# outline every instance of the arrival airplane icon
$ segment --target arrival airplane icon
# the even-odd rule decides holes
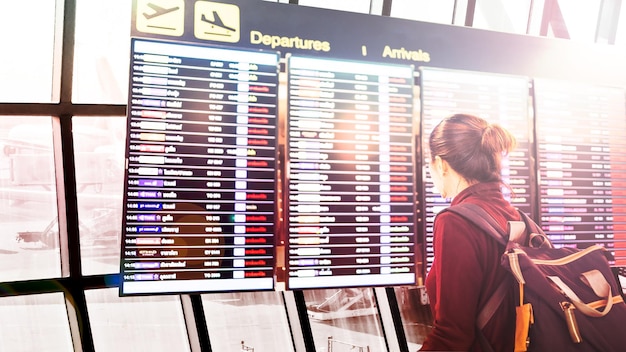
[[[230,32],[235,32],[238,30],[236,29],[225,25],[219,16],[217,12],[218,11],[213,11],[213,20],[208,19],[205,14],[202,14],[201,20],[204,22],[211,24],[211,29],[216,28],[226,30]],[[203,33],[207,34],[222,35],[229,36],[232,34],[228,33],[227,33],[205,32]]]
[[[148,6],[155,11],[151,14],[149,14],[145,12],[143,14],[145,18],[149,20],[149,19],[170,13],[179,9],[179,7],[178,6],[170,8],[167,9],[159,6],[152,3],[148,3],[147,6]]]

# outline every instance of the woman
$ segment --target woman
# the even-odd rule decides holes
[[[426,287],[434,317],[434,325],[420,351],[487,351],[490,347],[482,348],[480,338],[487,342],[493,351],[513,351],[515,327],[515,305],[511,291],[484,328],[478,333],[476,321],[478,313],[503,280],[510,280],[509,274],[500,266],[500,258],[504,248],[491,237],[457,214],[446,212],[436,217],[434,225],[434,260],[426,280]],[[473,203],[482,207],[498,221],[505,230],[509,220],[520,220],[517,211],[504,197],[501,188],[503,184],[501,177],[501,158],[515,147],[516,141],[512,134],[497,124],[491,124],[481,118],[471,115],[457,114],[443,120],[433,130],[429,139],[431,161],[429,166],[431,177],[436,188],[443,198],[453,198],[451,206],[461,203]]]

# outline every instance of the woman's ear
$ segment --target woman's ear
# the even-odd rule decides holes
[[[449,167],[449,164],[443,159],[439,156],[435,156],[435,162],[434,164],[438,172],[442,175],[446,175],[448,171]]]

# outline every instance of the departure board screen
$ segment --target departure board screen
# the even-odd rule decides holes
[[[133,39],[131,45],[131,77],[128,110],[127,161],[122,242],[120,295],[129,294],[273,289],[274,257],[274,202],[278,60],[277,53],[236,50],[149,40]]]
[[[416,282],[415,262],[415,215],[413,149],[414,144],[413,117],[413,91],[414,71],[412,66],[383,64],[290,56],[287,63],[288,82],[288,179],[286,192],[288,241],[287,268],[287,284],[289,288],[343,287],[411,284]]]
[[[623,89],[547,80],[534,80],[539,170],[540,210],[542,228],[556,245],[584,248],[596,243],[602,245],[615,255],[615,265],[626,266],[626,140],[624,136],[626,129],[626,103]]]
[[[424,243],[426,270],[431,268],[433,257],[433,225],[436,214],[450,205],[451,200],[442,198],[435,188],[426,167],[430,162],[430,153],[428,141],[432,129],[444,118],[457,113],[472,114],[483,118],[492,123],[497,123],[509,130],[517,138],[517,148],[503,159],[502,180],[511,187],[513,194],[504,186],[503,191],[510,202],[521,210],[531,215],[531,159],[530,147],[532,126],[529,114],[529,79],[525,77],[493,74],[488,73],[427,68],[422,68],[420,76],[422,111],[422,150],[424,179],[423,183],[425,204]]]

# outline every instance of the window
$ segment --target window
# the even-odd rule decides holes
[[[600,8],[601,0],[578,0],[576,1],[569,0],[565,1],[558,1],[558,6],[562,15],[563,22],[561,25],[565,27],[570,39],[584,42],[593,43],[595,39],[597,24]],[[557,37],[563,37],[554,32],[554,24],[550,26],[551,31],[549,33],[553,34]]]
[[[80,240],[82,257],[82,270],[84,275],[119,273],[121,225],[122,227],[122,211],[125,153],[126,117],[73,117],[73,130],[75,157]]]
[[[450,24],[452,21],[454,6],[455,1],[451,0],[439,1],[434,2],[425,0],[393,0],[390,16],[400,18],[429,22]]]
[[[131,2],[123,0],[97,1],[77,0],[73,87],[73,94],[72,101],[78,103],[126,104],[127,94],[129,63]]]
[[[96,351],[149,351],[153,352],[190,351],[180,298],[175,296],[118,297],[118,290],[113,289],[90,290],[85,292],[95,348]]]
[[[212,351],[294,351],[281,292],[241,292],[239,293],[207,294],[201,295],[211,344]]]
[[[0,102],[51,102],[52,98],[53,64],[55,25],[55,1],[43,0],[34,0],[32,1],[14,1],[4,2],[0,17],[0,30],[3,34],[0,38],[0,45],[3,53],[0,57]]]
[[[1,351],[35,351],[64,352],[73,350],[73,346],[68,323],[64,297],[62,293],[17,296],[0,298],[0,346]]]
[[[3,268],[0,272],[0,281],[16,281],[56,277],[61,276],[59,242],[59,233],[57,219],[56,187],[52,146],[52,126],[50,117],[14,117],[0,116],[0,139],[3,145],[0,154],[0,208],[3,214],[0,223],[4,231],[0,241],[0,262]]]
[[[522,1],[516,0],[500,1],[502,0],[478,0],[476,3],[476,9],[473,23],[473,27],[490,30],[510,33],[525,34],[527,30],[527,25],[531,1],[529,0]]]
[[[426,292],[415,286],[404,286],[402,287],[395,287],[394,291],[400,312],[401,319],[409,350],[413,351],[421,347],[424,341],[425,336],[429,333],[432,328],[433,318],[430,310],[430,306],[422,301],[427,299],[422,295]]]
[[[376,306],[376,299],[372,288],[346,288],[344,289],[323,289],[303,291],[316,350],[321,351],[386,351],[384,337]]]

